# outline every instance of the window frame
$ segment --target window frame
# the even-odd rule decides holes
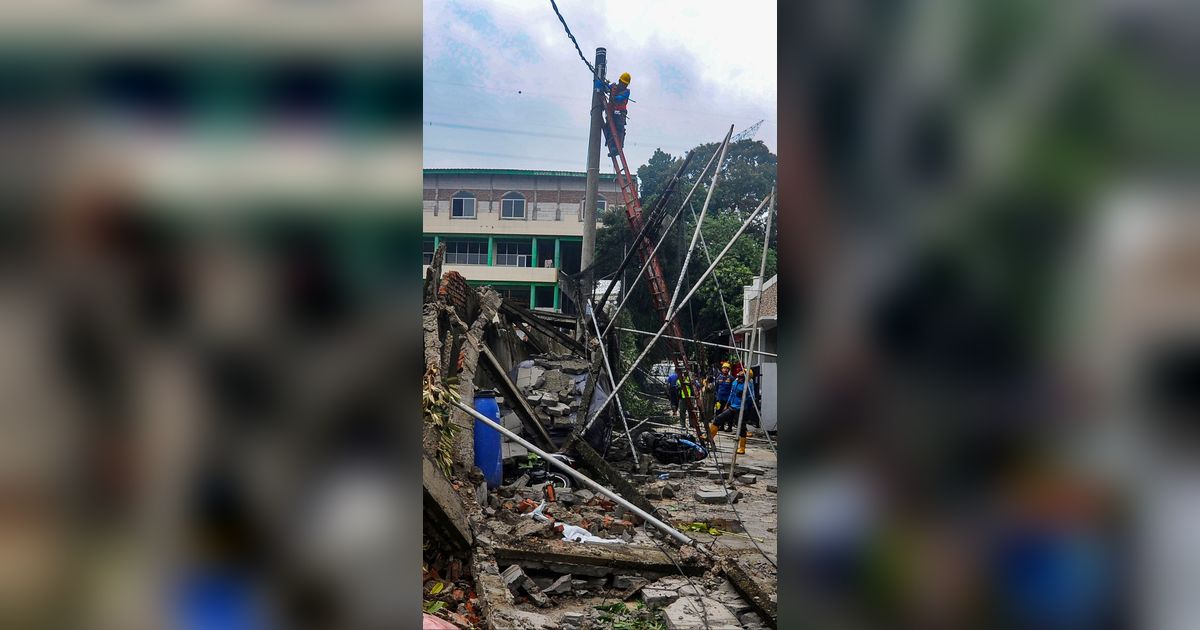
[[[437,246],[436,248],[435,240],[431,237],[423,237],[422,252],[422,265],[430,265],[436,252]],[[430,250],[425,252],[426,245],[430,246]]]
[[[459,219],[470,220],[477,219],[478,215],[478,199],[474,194],[464,191],[458,191],[451,196],[450,219]],[[466,215],[465,213],[461,215],[456,213],[455,202],[461,200],[469,200],[471,201],[471,215]]]
[[[443,240],[446,246],[445,264],[454,265],[478,265],[486,266],[488,262],[487,240],[475,239],[463,239],[451,240]],[[458,251],[462,246],[466,246],[467,252]],[[474,245],[482,251],[472,251]],[[473,257],[481,262],[471,262]]]
[[[528,207],[527,200],[523,194],[516,191],[507,191],[501,198],[501,207],[500,220],[526,220],[528,214],[527,209]],[[514,206],[516,201],[520,201],[520,216],[505,216],[511,201]]]
[[[497,240],[494,244],[494,248],[493,262],[495,266],[499,266],[521,268],[532,268],[532,241],[526,243],[519,240]],[[518,264],[509,264],[500,262],[503,259],[507,259],[514,256]],[[518,250],[515,254],[501,249],[507,250],[511,246],[515,246]],[[519,264],[523,257],[527,264]],[[523,252],[519,251],[522,249],[526,250]]]

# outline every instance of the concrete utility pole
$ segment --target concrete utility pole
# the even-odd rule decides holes
[[[596,205],[600,159],[601,139],[601,131],[603,123],[603,98],[600,92],[593,87],[592,93],[591,120],[587,160],[586,183],[583,212],[583,229],[581,263],[581,269],[586,270],[593,264],[596,232]],[[596,51],[595,63],[596,79],[604,80],[606,69],[606,49],[600,46]],[[593,298],[592,273],[587,273],[584,279],[586,288],[583,297],[590,302]]]

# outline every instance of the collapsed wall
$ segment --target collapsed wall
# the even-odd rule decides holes
[[[512,472],[499,487],[489,488],[474,463],[473,416],[449,406],[442,422],[423,422],[426,598],[437,613],[461,627],[512,628],[584,628],[612,626],[615,620],[659,615],[670,628],[750,628],[774,626],[773,602],[738,568],[716,561],[712,555],[692,546],[676,547],[671,538],[613,500],[583,487],[558,488],[542,469],[520,467],[530,454],[522,445],[505,441],[503,456]],[[538,313],[505,302],[487,286],[476,291],[456,272],[441,273],[444,246],[438,249],[426,278],[422,322],[427,383],[439,383],[469,405],[478,390],[494,390],[504,426],[548,452],[563,455],[571,465],[642,510],[670,523],[671,515],[655,506],[638,488],[639,484],[659,499],[689,492],[687,477],[706,482],[710,473],[702,463],[653,468],[647,455],[640,471],[622,460],[629,452],[612,447],[610,415],[603,416],[585,433],[583,424],[609,394],[601,378],[599,354],[574,338],[572,318]],[[597,610],[596,605],[621,602],[638,595],[647,608],[641,611]]]

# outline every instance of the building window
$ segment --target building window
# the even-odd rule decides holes
[[[480,240],[459,240],[457,241],[446,241],[445,263],[453,265],[487,265],[487,242]]]
[[[530,308],[530,289],[529,285],[506,285],[504,286],[493,286],[497,293],[508,303],[514,303],[525,308]]]
[[[458,192],[453,195],[451,203],[452,214],[452,218],[457,218],[472,219],[476,217],[476,199],[474,195],[464,192]]]
[[[527,241],[496,241],[496,254],[494,260],[495,265],[502,266],[532,267],[532,259],[531,242]]]
[[[502,197],[501,214],[501,219],[525,219],[525,206],[526,202],[524,196],[519,193],[513,192],[509,192]]]
[[[596,212],[598,217],[606,211],[607,207],[607,202],[604,198],[598,197],[596,203]]]
[[[430,237],[425,237],[423,240],[423,265],[431,265],[435,252],[434,239]]]

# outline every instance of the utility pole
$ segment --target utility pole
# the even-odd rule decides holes
[[[585,273],[582,279],[586,286],[582,297],[590,303],[594,298],[594,289],[590,267],[593,265],[596,233],[596,214],[595,210],[597,197],[604,101],[601,92],[593,87],[592,92],[591,119],[587,161],[586,183],[583,212],[583,230],[581,260],[581,268]],[[604,80],[606,71],[606,49],[599,46],[596,50],[594,79]],[[581,312],[584,305],[580,305]]]

